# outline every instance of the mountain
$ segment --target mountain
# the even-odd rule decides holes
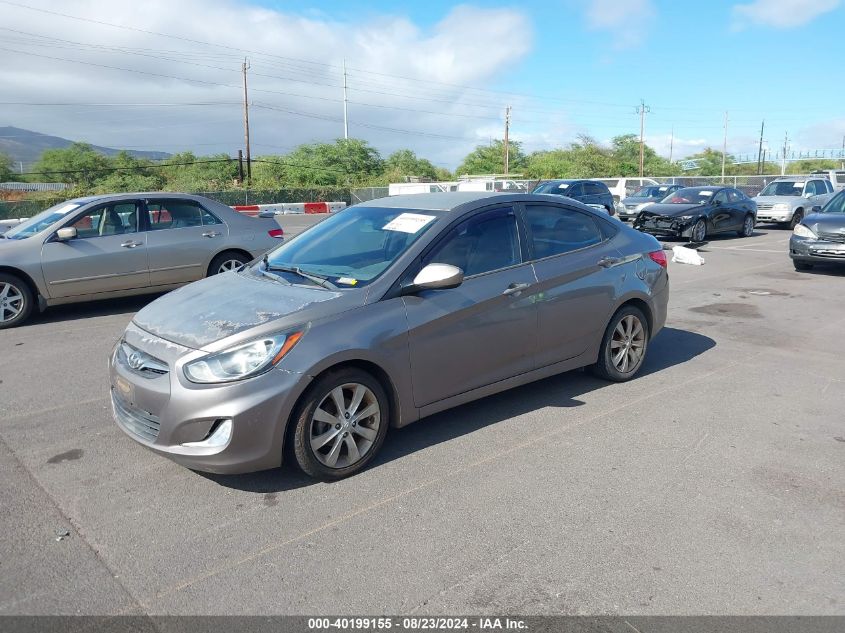
[[[23,162],[25,170],[29,168],[40,158],[43,151],[50,149],[60,149],[70,146],[73,141],[63,138],[14,127],[0,127],[0,152],[9,155],[12,159],[13,165],[17,166],[19,162]],[[140,158],[159,160],[169,158],[172,154],[156,151],[148,151],[126,150],[130,155]],[[92,145],[93,150],[109,156],[114,155],[122,150]]]

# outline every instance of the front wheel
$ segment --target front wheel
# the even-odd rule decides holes
[[[697,243],[704,242],[706,238],[707,233],[705,220],[703,218],[697,220],[692,229],[690,233],[690,242]]]
[[[16,276],[0,273],[0,329],[11,328],[23,323],[32,313],[34,306],[34,296],[28,285]]]
[[[750,237],[753,235],[754,227],[754,219],[752,215],[747,215],[744,219],[742,227],[738,232],[740,237]]]
[[[633,306],[626,306],[617,312],[611,320],[603,337],[597,363],[591,367],[591,371],[597,376],[606,380],[617,382],[624,382],[633,378],[641,367],[647,351],[649,335],[647,322],[641,310]]]
[[[790,230],[794,230],[797,225],[803,220],[804,216],[804,211],[801,209],[797,209],[793,214],[792,220],[789,222],[788,227]]]
[[[293,432],[293,450],[297,463],[306,474],[323,481],[337,480],[359,472],[377,453],[384,441],[390,420],[388,398],[382,386],[370,373],[354,368],[348,368],[328,373],[314,383],[309,389],[291,422],[295,425]]]

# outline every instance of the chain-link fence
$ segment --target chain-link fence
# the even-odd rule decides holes
[[[369,187],[353,189],[349,192],[352,200],[351,204],[356,204],[387,196],[389,195],[389,187],[384,186],[382,187]]]
[[[812,176],[805,174],[795,174],[786,176],[774,175],[742,175],[719,177],[721,176],[691,176],[669,177],[651,177],[662,184],[680,184],[684,186],[731,186],[739,189],[747,195],[752,197],[758,195],[767,184],[778,178],[808,178]]]

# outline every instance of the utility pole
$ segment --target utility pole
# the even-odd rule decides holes
[[[239,183],[243,183],[244,177],[243,155],[243,151],[239,149],[238,152],[238,179]]]
[[[670,136],[670,149],[669,160],[670,164],[672,163],[673,155],[673,150],[674,132],[674,128],[672,125]]]
[[[640,155],[639,174],[641,178],[644,174],[644,123],[645,115],[650,111],[650,107],[646,105],[641,98],[641,103],[636,110],[638,114],[640,114],[641,123],[640,130]]]
[[[721,178],[724,182],[725,173],[726,151],[727,138],[728,118],[728,113],[726,110],[724,120],[724,134],[723,147],[721,169]]]
[[[247,182],[251,181],[251,163],[250,142],[249,121],[248,98],[247,75],[247,71],[250,67],[248,60],[246,57],[242,65],[243,81],[243,96],[244,118],[245,149],[246,153],[246,166]]]
[[[507,106],[505,120],[504,143],[504,175],[508,175],[509,171],[509,128],[510,122],[511,106]]]
[[[763,164],[761,160],[762,156],[763,138],[765,121],[763,120],[761,124],[761,129],[759,142],[758,155],[757,175],[762,174]]]
[[[344,139],[348,139],[348,111],[347,88],[347,75],[345,57],[343,60],[343,107],[344,129]]]
[[[788,144],[788,132],[785,132],[785,135],[783,149],[781,164],[781,175],[785,175],[786,157],[787,150]]]

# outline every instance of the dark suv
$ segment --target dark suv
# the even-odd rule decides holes
[[[604,183],[590,180],[561,179],[542,181],[537,184],[531,193],[538,194],[547,194],[563,196],[576,200],[590,206],[603,209],[610,215],[614,215],[614,200],[608,188]]]

